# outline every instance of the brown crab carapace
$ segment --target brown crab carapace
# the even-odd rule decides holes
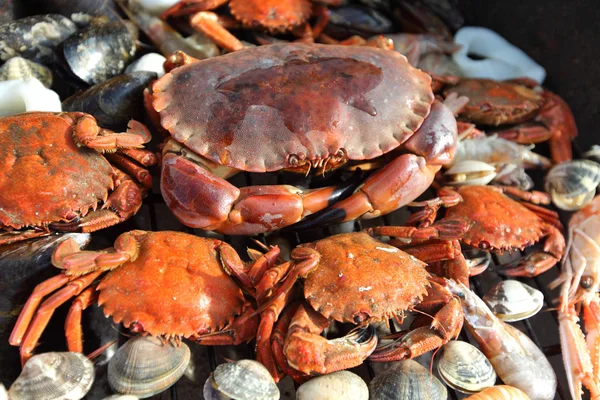
[[[312,225],[376,217],[390,212],[413,200],[429,187],[436,172],[453,158],[457,139],[456,119],[443,103],[435,102],[428,75],[410,66],[401,54],[371,48],[328,45],[287,44],[263,46],[197,62],[178,52],[169,59],[171,66],[181,65],[154,83],[146,98],[146,105],[154,121],[172,136],[163,149],[161,191],[167,204],[181,222],[189,226],[231,234],[254,234],[284,228],[332,204],[330,209],[305,225]],[[396,149],[404,149],[403,153],[392,153],[383,168],[373,174],[347,199],[339,201],[339,189],[332,187],[308,190],[286,185],[252,186],[239,189],[224,179],[239,171],[266,172],[281,170],[323,173],[351,161],[367,161],[389,153]]]
[[[69,231],[90,232],[122,222],[136,213],[142,204],[142,199],[152,183],[151,176],[145,168],[156,163],[156,158],[152,153],[141,148],[150,140],[150,134],[142,124],[132,121],[127,133],[115,133],[99,127],[91,115],[78,112],[61,113],[43,112],[33,112],[0,118],[0,214],[0,245],[49,234],[53,231]]]

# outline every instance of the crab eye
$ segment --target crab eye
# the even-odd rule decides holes
[[[293,166],[297,166],[298,164],[299,159],[298,158],[296,155],[293,154],[289,156],[289,161],[288,159],[289,164]]]

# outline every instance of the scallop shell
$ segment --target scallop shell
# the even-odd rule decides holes
[[[19,376],[9,389],[8,394],[11,400],[47,399],[60,400],[75,400],[83,398],[90,389],[94,380],[94,368],[92,362],[81,353],[67,352],[50,352],[33,356],[28,360]]]
[[[482,161],[466,160],[457,163],[445,172],[444,176],[447,184],[455,186],[472,185],[485,185],[492,181],[496,175],[496,171],[494,167]]]
[[[317,377],[301,385],[296,392],[296,400],[343,400],[347,399],[360,400],[369,400],[369,391],[365,382],[357,375],[348,371],[339,371],[333,373]]]
[[[0,81],[13,80],[28,80],[32,78],[38,79],[46,88],[50,88],[52,84],[52,74],[50,69],[45,66],[20,57],[13,57],[4,63],[0,68]]]
[[[448,395],[445,387],[438,379],[429,373],[429,371],[414,360],[406,360],[395,362],[385,370],[376,375],[369,385],[370,400],[413,400],[446,399]]]
[[[204,386],[204,396],[206,400],[226,399],[230,398],[238,400],[277,400],[280,396],[279,390],[268,370],[259,362],[252,360],[240,360],[238,361],[219,365],[211,375]]]
[[[471,344],[461,341],[449,341],[443,348],[443,352],[438,362],[438,372],[443,381],[449,386],[461,392],[471,394],[485,389],[494,386],[497,377],[493,367],[489,361],[482,352]]]
[[[595,195],[596,189],[600,183],[600,164],[589,160],[576,160],[559,164],[552,168],[548,173],[545,180],[545,190],[551,195],[553,203],[559,208],[568,211],[578,210],[591,201]]]
[[[179,346],[175,346],[169,343],[165,344],[158,338],[150,336],[139,336],[129,340],[118,350],[110,361],[108,367],[108,383],[115,392],[134,395],[140,398],[145,398],[164,391],[178,381],[185,371],[190,359],[190,349],[183,343]]]
[[[540,311],[544,300],[543,295],[540,291],[529,286],[517,280],[506,280],[498,283],[482,298],[497,317],[508,322],[513,322],[528,318]]]

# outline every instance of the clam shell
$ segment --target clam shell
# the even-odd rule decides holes
[[[500,282],[491,289],[483,298],[483,299],[497,317],[508,322],[513,322],[528,318],[540,311],[544,300],[543,295],[540,291],[529,286],[517,280],[506,280]]]
[[[0,68],[0,81],[13,80],[27,80],[34,78],[40,81],[46,88],[50,88],[52,84],[52,74],[50,69],[43,65],[33,62],[21,57],[13,57],[4,63]]]
[[[62,111],[60,99],[57,93],[43,86],[41,82],[33,78],[25,81],[21,80],[16,80],[0,81],[0,116],[7,116],[32,111],[45,111],[58,112]]]
[[[545,190],[551,195],[553,203],[559,208],[568,211],[578,210],[591,201],[595,195],[596,189],[600,183],[600,164],[589,160],[576,160],[559,164],[552,168],[548,173],[545,180]]]
[[[492,181],[496,175],[496,171],[494,167],[482,161],[466,160],[457,163],[445,172],[444,176],[447,184],[455,186],[472,185],[485,185]]]
[[[9,389],[8,393],[10,400],[17,400],[22,399],[27,400],[32,399],[75,400],[83,398],[90,389],[94,380],[94,366],[82,353],[66,352],[50,352],[33,356],[28,360],[19,376]]]
[[[277,400],[280,396],[279,390],[268,370],[259,362],[252,360],[240,360],[238,361],[219,365],[215,370],[204,386],[204,395],[206,399],[225,399],[230,398],[240,400]]]
[[[437,378],[430,374],[428,370],[413,359],[395,362],[385,370],[376,375],[369,385],[370,400],[415,400],[446,399],[448,395],[445,387]]]
[[[494,386],[497,377],[493,367],[489,361],[482,352],[471,344],[461,341],[451,341],[443,346],[443,351],[437,366],[438,372],[443,381],[449,386],[461,392],[470,394],[480,391],[489,387]]]
[[[190,350],[183,342],[179,347],[171,344],[163,344],[159,338],[148,336],[139,336],[128,340],[115,354],[109,362],[108,369],[108,383],[115,392],[134,395],[140,398],[145,398],[164,391],[178,381],[185,371],[190,359]]]
[[[355,400],[369,400],[369,391],[365,382],[357,375],[348,371],[339,371],[333,373],[317,377],[303,384],[297,389],[296,396],[296,400],[343,400],[351,398]]]
[[[583,154],[583,158],[600,163],[600,145],[591,145],[593,146],[589,150],[584,153]]]

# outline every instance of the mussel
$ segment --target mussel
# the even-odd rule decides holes
[[[493,367],[489,361],[481,351],[469,343],[455,340],[449,342],[443,346],[441,355],[438,361],[437,369],[440,376],[445,383],[454,389],[469,394],[478,392],[494,385],[497,377]]]
[[[483,298],[483,299],[497,317],[508,322],[513,322],[528,318],[540,311],[543,305],[544,298],[542,293],[538,290],[517,280],[504,280],[495,285]]]
[[[381,13],[373,9],[365,7],[353,5],[349,5],[334,9],[329,10],[330,18],[324,32],[329,35],[337,39],[344,39],[354,35],[364,36],[368,37],[377,34],[392,32],[393,23]]]
[[[52,74],[49,68],[45,66],[20,57],[13,57],[4,63],[0,68],[0,81],[13,80],[27,80],[34,78],[40,81],[46,88],[50,88],[52,84]]]
[[[135,395],[142,399],[164,391],[178,381],[185,371],[190,359],[190,349],[183,343],[176,345],[165,343],[160,339],[152,336],[139,336],[130,339],[118,350],[109,362],[108,369],[108,378],[109,384],[114,391],[118,393]]]
[[[424,367],[415,361],[411,359],[392,363],[387,369],[377,374],[369,385],[370,400],[414,400],[447,399],[447,391],[443,384]]]
[[[493,166],[481,161],[466,160],[455,164],[443,174],[447,184],[455,186],[472,185],[485,185],[492,181],[496,175],[496,170]]]
[[[19,376],[9,389],[8,393],[10,400],[49,399],[57,400],[61,399],[70,400],[80,399],[84,397],[91,387],[94,380],[94,367],[91,361],[81,353],[67,352],[52,352],[35,355],[28,360]]]
[[[297,389],[296,396],[296,400],[343,400],[347,399],[362,400],[369,400],[369,391],[365,382],[357,375],[349,371],[339,371],[333,373],[317,377],[303,384]]]
[[[553,202],[558,208],[569,211],[578,210],[587,204],[594,198],[597,188],[600,183],[600,164],[590,160],[575,160],[555,165],[548,173],[545,179],[545,189],[551,196]]]
[[[235,400],[277,400],[280,396],[279,390],[268,370],[259,362],[252,360],[241,360],[219,365],[207,380],[204,386],[203,392],[205,400],[237,399]]]

